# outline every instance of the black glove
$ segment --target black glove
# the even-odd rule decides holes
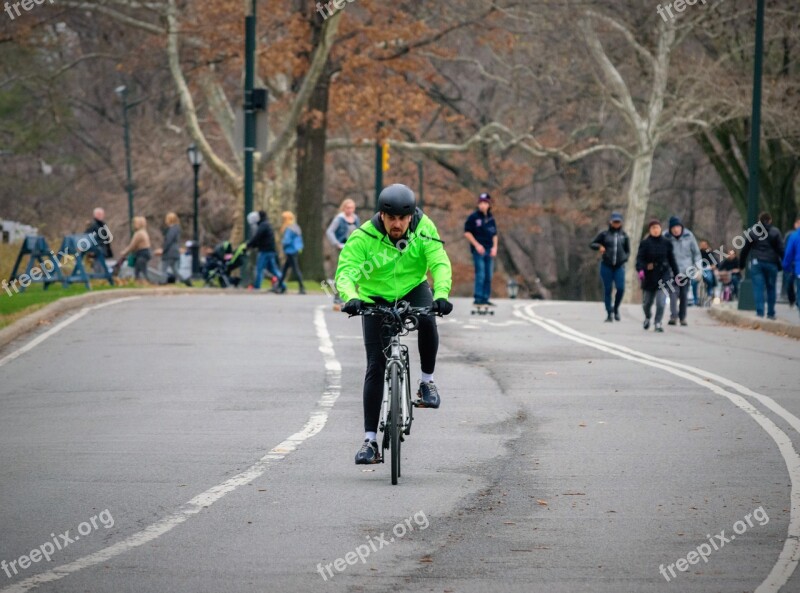
[[[435,300],[431,308],[432,312],[437,314],[446,315],[450,314],[453,309],[453,304],[446,299],[442,298]]]
[[[364,307],[364,302],[358,299],[351,299],[346,303],[342,306],[341,311],[350,315],[356,315],[360,313]]]

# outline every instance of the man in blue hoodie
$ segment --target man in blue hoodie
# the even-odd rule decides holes
[[[786,277],[791,278],[794,283],[796,303],[800,313],[800,281],[800,225],[798,225],[800,217],[795,223],[795,230],[788,235],[787,241],[783,258],[782,264]]]
[[[670,285],[670,318],[668,325],[675,325],[679,319],[681,326],[686,326],[687,304],[691,278],[702,269],[700,249],[692,232],[684,227],[679,217],[673,215],[669,220],[669,229],[664,235],[672,244],[674,256],[680,273]]]

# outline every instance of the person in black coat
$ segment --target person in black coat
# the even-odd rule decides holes
[[[99,207],[94,209],[93,214],[93,219],[84,232],[91,235],[96,238],[106,235],[107,237],[109,232],[105,220],[105,210]],[[101,253],[107,261],[112,258],[113,254],[110,240],[101,244],[97,243],[92,246],[90,253],[96,254]],[[92,264],[94,273],[101,274],[106,274],[109,272],[96,256]]]
[[[641,242],[637,253],[636,266],[642,286],[643,296],[643,307],[645,318],[643,326],[645,330],[649,329],[653,302],[656,303],[655,332],[663,332],[662,320],[666,302],[666,294],[674,276],[678,276],[679,270],[675,259],[671,242],[662,236],[662,229],[660,221],[654,219],[649,222],[649,235]]]
[[[623,298],[625,281],[624,266],[629,257],[630,251],[629,238],[622,228],[623,216],[617,212],[612,212],[609,222],[609,228],[599,233],[589,246],[601,253],[600,274],[604,289],[604,299],[607,315],[606,322],[611,322],[615,319],[620,322],[619,307]],[[611,301],[612,290],[616,285],[616,292],[613,307]]]
[[[747,230],[745,235],[748,239],[741,251],[739,265],[740,269],[746,269],[749,276],[752,280],[754,292],[756,313],[757,317],[764,317],[765,309],[765,299],[764,294],[766,290],[766,306],[767,319],[776,319],[775,311],[777,274],[782,268],[782,261],[784,253],[784,245],[780,231],[771,225],[772,221],[771,215],[766,212],[762,212],[759,217],[759,223]],[[748,257],[750,257],[750,267],[746,268]]]
[[[265,268],[275,279],[273,284],[277,285],[281,279],[281,274],[278,268],[276,249],[276,244],[273,229],[264,211],[258,211],[259,222],[254,235],[247,244],[247,248],[255,248],[258,252],[255,277],[253,283],[253,288],[259,291]]]

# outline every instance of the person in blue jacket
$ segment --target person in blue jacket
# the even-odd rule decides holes
[[[800,313],[800,230],[795,230],[789,235],[787,245],[786,243],[782,264],[782,266],[787,275],[793,279],[795,286],[796,303]]]
[[[302,274],[300,270],[298,259],[300,253],[304,246],[301,228],[296,223],[295,215],[289,211],[282,212],[281,241],[285,257],[285,261],[281,276],[281,280],[275,288],[273,292],[282,293],[286,292],[286,287],[285,282],[290,266],[298,280],[299,286],[299,294],[306,294],[303,283]]]
[[[498,248],[498,239],[496,223],[491,211],[491,196],[485,192],[480,194],[476,210],[467,218],[464,228],[464,235],[469,242],[475,270],[474,297],[474,305],[494,305],[490,300],[493,270]]]

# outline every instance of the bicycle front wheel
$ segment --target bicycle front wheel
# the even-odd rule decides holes
[[[400,449],[401,445],[400,432],[402,429],[402,409],[398,370],[398,366],[393,364],[390,371],[390,402],[391,407],[389,420],[390,442],[391,464],[391,481],[392,485],[397,485],[400,474]]]

